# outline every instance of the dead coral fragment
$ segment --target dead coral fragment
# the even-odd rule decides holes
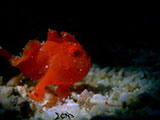
[[[9,110],[20,110],[20,106],[24,101],[25,100],[21,97],[16,95],[14,95],[14,87],[12,87],[0,86],[0,103],[4,109]]]
[[[84,105],[88,108],[91,108],[92,106],[93,105],[89,102],[92,97],[94,94],[92,91],[88,91],[85,89],[80,95],[78,100],[79,104]]]
[[[23,75],[24,74],[20,74],[12,78],[8,81],[7,86],[17,86],[21,79],[22,79]]]
[[[45,92],[45,100],[44,98],[45,104],[42,106],[45,107],[49,108],[55,106],[58,100],[58,99],[57,95],[56,97],[52,90],[48,87],[46,87]]]

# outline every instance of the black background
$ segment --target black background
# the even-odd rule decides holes
[[[23,3],[11,1],[7,3],[2,5],[1,10],[1,20],[0,25],[1,33],[0,46],[6,49],[15,55],[19,55],[25,45],[29,40],[37,38],[41,41],[46,40],[47,34],[48,29],[54,29],[59,32],[66,31],[74,35],[78,40],[84,47],[88,52],[92,59],[92,63],[95,63],[103,67],[108,66],[129,66],[133,64],[132,59],[136,57],[141,49],[145,49],[146,52],[151,50],[159,52],[160,42],[160,28],[158,7],[156,7],[156,2],[154,5],[143,3],[112,3],[114,4],[106,3],[94,2],[88,3],[84,2],[68,3],[61,4],[64,2],[58,3],[54,1],[23,2]],[[2,68],[6,68],[4,62],[5,61],[1,61]]]

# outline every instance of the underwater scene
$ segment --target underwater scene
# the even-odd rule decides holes
[[[73,14],[73,10],[62,15],[52,13],[53,9],[47,6],[47,10],[42,9],[43,2],[40,7],[35,4],[27,4],[18,11],[17,3],[9,2],[8,7],[4,8],[10,12],[2,14],[4,22],[0,23],[4,31],[0,40],[0,120],[8,120],[12,119],[17,120],[107,120],[132,120],[134,119],[139,120],[145,119],[156,120],[160,119],[160,38],[159,34],[160,20],[156,13],[152,14],[146,10],[146,12],[140,12],[131,11],[127,12],[117,11],[110,13],[99,11],[96,10]],[[104,14],[100,16],[99,12]],[[2,24],[7,24],[7,27]]]

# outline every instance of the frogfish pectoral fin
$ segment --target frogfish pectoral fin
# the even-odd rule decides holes
[[[43,101],[45,94],[45,89],[46,85],[45,80],[43,83],[43,81],[39,83],[38,83],[34,89],[29,93],[29,97],[34,100],[38,102],[39,102]]]
[[[14,56],[6,50],[4,48],[0,47],[0,57],[6,58],[4,59],[6,60],[13,66],[17,66],[17,65],[20,61],[21,57],[17,56]]]

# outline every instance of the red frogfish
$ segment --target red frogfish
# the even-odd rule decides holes
[[[32,40],[28,42],[24,48],[24,51],[22,52],[22,56],[14,56],[10,54],[5,50],[1,48],[1,54],[7,58],[10,62],[11,64],[19,69],[23,75],[33,80],[35,80],[39,82],[35,87],[29,94],[30,98],[34,100],[39,102],[43,100],[45,95],[45,87],[48,85],[57,85],[58,87],[56,90],[56,94],[61,97],[69,95],[70,91],[69,86],[83,79],[87,74],[90,68],[91,60],[90,56],[88,56],[86,51],[84,50],[82,45],[78,42],[74,36],[67,32],[61,32],[61,36],[54,30],[49,30],[48,35],[46,42],[42,43],[41,43],[37,40]]]

